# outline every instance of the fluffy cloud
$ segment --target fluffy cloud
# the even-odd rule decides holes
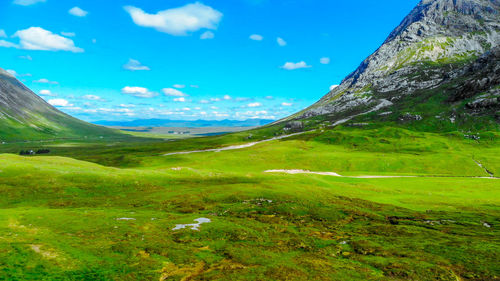
[[[7,36],[6,32],[2,29],[0,29],[0,37],[2,37],[6,38]]]
[[[188,95],[176,89],[172,88],[165,88],[161,90],[166,96],[183,97],[188,96]]]
[[[16,48],[30,50],[58,51],[84,52],[84,50],[75,46],[74,41],[70,39],[53,33],[40,27],[31,27],[24,30],[19,30],[12,36],[21,39],[19,44],[8,42],[4,40],[0,40],[0,47]]]
[[[279,37],[278,36],[277,41],[278,45],[284,47],[282,46],[286,46],[287,44],[287,42],[283,39]]]
[[[15,77],[31,77],[32,75],[28,73],[22,74],[17,73],[15,70],[7,69],[6,72],[12,76]]]
[[[28,6],[33,5],[37,3],[42,3],[47,1],[45,0],[14,0],[13,3],[17,5]]]
[[[71,8],[68,12],[69,14],[79,17],[85,17],[88,13],[88,12],[78,7],[75,7]]]
[[[53,106],[62,107],[69,107],[74,106],[67,101],[68,100],[62,99],[51,99],[47,101],[49,102],[48,103]]]
[[[197,2],[195,3],[186,5],[182,7],[165,10],[154,14],[148,14],[139,8],[131,6],[126,6],[125,9],[130,15],[135,24],[145,27],[150,27],[162,32],[177,36],[185,35],[190,32],[194,32],[204,28],[215,30],[222,18],[223,14],[220,12],[210,7]]]
[[[33,60],[31,56],[27,55],[25,56],[19,56],[20,59],[25,59],[31,61]]]
[[[173,87],[178,89],[182,89],[186,87],[186,85],[180,84],[174,84]]]
[[[11,48],[20,48],[20,46],[14,43],[9,42],[4,40],[0,40],[0,47]]]
[[[61,35],[68,37],[75,37],[76,35],[76,33],[72,32],[61,32]]]
[[[99,96],[93,95],[85,95],[81,97],[86,100],[99,101],[104,101],[104,99]]]
[[[309,68],[313,66],[311,66],[306,64],[306,62],[302,61],[297,63],[289,62],[285,63],[282,67],[284,69],[289,70],[293,70],[305,68]]]
[[[226,100],[231,100],[232,98],[232,97],[228,95],[224,95],[223,99]]]
[[[134,87],[126,86],[121,90],[123,94],[125,94],[140,98],[151,98],[157,96],[157,93],[149,91],[147,88],[139,87]]]
[[[49,90],[42,90],[38,93],[42,96],[47,96],[54,97],[58,95],[54,93],[53,93]]]
[[[294,104],[290,103],[284,102],[280,104],[283,106],[291,106]]]
[[[132,71],[148,71],[151,69],[147,66],[143,65],[137,60],[133,59],[129,59],[129,60],[123,67],[124,69]]]
[[[330,63],[330,61],[331,61],[329,57],[324,57],[320,59],[320,63],[322,64],[326,64],[325,65]]]
[[[250,107],[260,107],[263,105],[261,103],[257,102],[253,103],[251,103],[246,106]]]
[[[208,31],[204,32],[202,35],[201,33],[200,39],[205,40],[209,39],[213,39],[215,38],[215,34],[211,31]]]
[[[177,102],[184,102],[187,100],[183,97],[178,97],[180,98],[175,98],[174,101]]]
[[[331,85],[329,89],[331,90],[329,91],[331,91],[338,87],[340,85]]]
[[[15,70],[7,69],[6,72],[13,77],[19,76],[18,75],[18,74]]]
[[[51,81],[47,79],[43,78],[41,79],[39,79],[32,82],[36,83],[51,84],[59,84],[59,83],[55,81]]]
[[[251,40],[258,41],[262,41],[264,39],[262,35],[256,34],[254,34],[249,37]]]

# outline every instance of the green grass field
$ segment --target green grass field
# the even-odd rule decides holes
[[[372,128],[340,128],[323,132],[319,130],[238,150],[162,156],[169,152],[219,147],[265,139],[280,133],[281,127],[268,128],[222,136],[166,141],[161,139],[97,140],[93,142],[64,142],[8,144],[0,146],[0,218],[0,280],[358,280],[496,280],[500,278],[498,259],[500,251],[500,181],[490,178],[485,168],[496,176],[500,175],[500,144],[497,132],[483,132],[479,141],[471,140],[456,132],[441,134],[406,130],[394,127]],[[264,173],[272,169],[298,169],[322,172],[334,172],[347,176],[373,175],[418,176],[414,178],[356,178],[301,174]],[[48,147],[52,151],[48,156],[26,157],[16,155],[20,149]],[[172,230],[178,224],[191,224],[198,218],[209,218],[212,222],[200,225],[200,231],[188,229]]]

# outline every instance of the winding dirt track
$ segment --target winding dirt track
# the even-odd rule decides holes
[[[240,145],[229,146],[220,148],[201,150],[188,151],[180,152],[174,152],[165,154],[162,156],[179,155],[196,153],[211,152],[217,152],[224,151],[241,149],[250,147],[254,146],[258,144],[282,139],[298,135],[304,134],[311,131],[304,131],[306,132],[302,132],[286,135],[280,136],[269,139],[264,140]]]
[[[380,176],[376,175],[358,176],[343,176],[337,173],[333,172],[316,172],[305,170],[266,170],[265,173],[274,173],[297,174],[310,174],[330,176],[346,178],[369,179],[397,178],[466,178],[489,179],[493,179],[498,180],[499,178],[493,176],[489,177],[471,177],[449,176],[431,176],[433,175],[425,176],[426,175],[418,176]]]

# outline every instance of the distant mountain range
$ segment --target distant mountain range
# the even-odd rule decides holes
[[[92,123],[104,126],[121,127],[189,127],[193,128],[202,127],[250,127],[261,126],[269,124],[276,120],[262,119],[250,119],[242,121],[236,120],[196,120],[192,121],[180,120],[156,119],[138,119],[140,120],[126,121],[97,121]]]

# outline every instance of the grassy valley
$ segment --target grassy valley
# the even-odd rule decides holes
[[[373,129],[345,127],[327,131],[319,130],[238,150],[162,156],[168,152],[225,146],[271,136],[281,128],[270,128],[222,136],[174,141],[146,140],[134,143],[96,143],[50,144],[53,156],[23,157],[11,154],[1,154],[0,184],[2,192],[0,219],[0,271],[6,279],[111,280],[188,280],[192,279],[253,280],[355,279],[362,280],[454,280],[458,278],[476,280],[493,280],[499,276],[496,255],[500,249],[497,226],[499,222],[499,180],[489,178],[486,168],[496,176],[500,171],[498,132],[489,132],[479,141],[465,138],[459,133],[436,134],[391,127]],[[297,169],[322,172],[335,172],[347,177],[301,174],[265,173],[273,169]],[[178,224],[191,224],[198,218],[208,218],[212,222],[200,225],[199,231],[188,229],[172,230]],[[18,144],[2,145],[3,152],[12,152],[20,148]],[[366,176],[417,176],[413,178],[355,178]]]

